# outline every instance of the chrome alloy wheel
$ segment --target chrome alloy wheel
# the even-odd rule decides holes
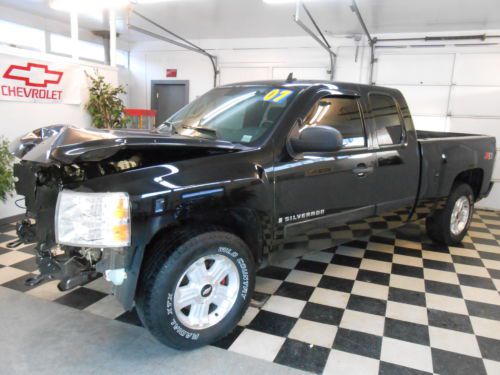
[[[206,329],[220,322],[229,312],[232,308],[237,298],[240,285],[240,276],[237,267],[227,256],[219,254],[215,254],[202,257],[192,263],[180,278],[174,293],[174,308],[177,317],[183,325],[191,329],[197,330]]]
[[[451,216],[450,225],[450,229],[452,234],[456,236],[460,235],[466,227],[468,223],[471,210],[471,205],[469,199],[465,196],[460,196],[455,203]]]

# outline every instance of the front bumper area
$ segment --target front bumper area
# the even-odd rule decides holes
[[[83,285],[101,276],[101,274],[110,275],[109,281],[114,281],[115,285],[120,283],[119,277],[125,278],[126,274],[124,269],[125,257],[125,249],[88,249],[64,246],[60,246],[56,244],[47,247],[45,243],[38,243],[35,249],[36,261],[40,274],[36,279],[30,279],[29,283],[36,284],[44,279],[59,280],[58,289],[64,291]],[[17,223],[16,228],[18,239],[17,243],[23,243],[27,244],[35,242],[36,224],[31,219],[25,219]]]

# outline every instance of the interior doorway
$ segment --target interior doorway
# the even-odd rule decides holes
[[[184,106],[189,103],[189,81],[185,80],[159,80],[151,82],[151,108],[157,111],[155,124],[159,125]]]

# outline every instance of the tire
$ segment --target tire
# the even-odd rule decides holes
[[[472,189],[468,184],[463,183],[455,185],[451,192],[443,209],[438,210],[430,217],[426,218],[426,228],[428,236],[435,242],[447,245],[458,245],[462,241],[468,230],[471,222],[474,208],[474,197]],[[459,200],[464,203],[466,199],[469,208],[468,213],[464,219],[465,226],[456,228],[453,232],[451,225],[453,213],[455,206]]]
[[[140,278],[136,300],[138,314],[144,326],[161,342],[170,347],[181,350],[191,350],[214,342],[229,334],[241,319],[250,302],[255,284],[255,266],[248,247],[239,237],[218,228],[211,228],[207,231],[195,230],[184,230],[165,237],[156,242],[148,251],[151,255],[146,259]],[[182,308],[186,301],[193,301],[190,305]]]

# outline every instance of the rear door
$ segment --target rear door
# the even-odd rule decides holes
[[[377,206],[376,211],[380,221],[380,229],[396,227],[406,220],[413,207],[418,193],[420,161],[416,136],[408,107],[402,95],[397,90],[378,90],[368,88],[365,96],[369,110],[367,121],[372,132],[377,162],[376,185],[375,190]]]

